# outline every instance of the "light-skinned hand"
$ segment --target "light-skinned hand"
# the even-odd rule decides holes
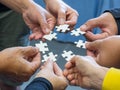
[[[87,22],[80,27],[81,30],[86,32],[85,37],[86,35],[86,38],[90,41],[94,41],[94,40],[106,38],[106,37],[118,34],[118,30],[116,22],[114,18],[111,13],[107,12],[105,13],[104,13],[98,17],[93,19],[88,20]],[[95,28],[100,28],[100,30],[103,31],[99,34],[95,34],[91,31]]]
[[[108,68],[102,67],[98,65],[92,57],[88,56],[84,57],[86,56],[81,57],[83,56],[74,56],[70,61],[66,63],[65,67],[64,74],[69,81],[70,85],[72,85],[79,86],[83,88],[90,89],[101,90],[103,81],[107,71],[108,71]]]
[[[86,45],[87,51],[87,55],[91,56],[95,59],[97,63],[103,66],[110,67],[115,67],[119,68],[120,66],[120,56],[119,51],[120,53],[120,46],[119,48],[120,44],[120,36],[115,35],[117,36],[112,36],[104,39],[98,40],[91,42],[87,43]]]
[[[61,0],[44,0],[46,4],[46,8],[55,18],[56,16],[57,22],[58,25],[63,24],[69,24],[72,29],[77,22],[78,17],[79,15],[76,10],[75,10]]]
[[[28,80],[35,72],[39,67],[40,65],[40,54],[37,48],[29,46],[27,47],[18,47],[8,48],[0,52],[0,58],[1,56],[0,61],[1,65],[0,66],[0,74],[12,81],[15,82],[23,82]]]
[[[36,76],[37,77],[41,77],[45,78],[49,81],[50,81],[53,86],[53,90],[65,90],[65,88],[66,88],[68,84],[67,85],[67,81],[63,74],[62,70],[60,68],[56,63],[49,59],[48,58],[47,62],[45,62],[43,66],[42,66],[40,71],[39,72]]]

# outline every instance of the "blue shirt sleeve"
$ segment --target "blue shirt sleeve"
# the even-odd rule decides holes
[[[25,89],[26,90],[53,90],[53,86],[52,85],[47,79],[43,78],[39,77],[41,78],[37,78],[32,81]]]
[[[113,16],[116,22],[118,29],[118,35],[120,35],[120,8],[117,8],[113,9],[104,11],[106,12],[110,12]]]

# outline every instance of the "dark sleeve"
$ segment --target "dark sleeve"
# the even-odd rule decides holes
[[[41,78],[37,78],[32,81],[25,89],[26,90],[53,90],[53,86],[52,85],[47,79],[43,78],[39,77]]]
[[[110,12],[113,16],[117,24],[118,30],[118,35],[120,35],[120,8],[117,8],[113,9],[104,11],[106,12]]]

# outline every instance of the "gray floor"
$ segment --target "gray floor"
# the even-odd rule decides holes
[[[85,55],[86,51],[85,53],[85,49],[78,48],[74,45],[76,44],[69,43],[65,43],[56,41],[57,40],[52,40],[54,41],[49,42],[51,41],[47,41],[48,47],[49,47],[49,51],[55,53],[53,54],[58,54],[57,60],[57,64],[63,69],[64,69],[64,66],[66,62],[64,58],[63,59],[61,55],[63,52],[63,50],[67,50],[67,51],[71,50],[74,54],[79,55]],[[68,90],[86,90],[81,88],[80,87],[69,86],[65,89]],[[35,77],[33,76],[30,80],[30,81],[25,83],[21,86],[21,90],[25,90],[24,89],[29,82]],[[34,43],[39,43],[39,41],[33,41],[31,45],[35,46],[34,45]],[[47,53],[49,53],[48,51]]]

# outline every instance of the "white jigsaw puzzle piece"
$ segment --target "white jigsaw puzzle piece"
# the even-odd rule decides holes
[[[55,27],[56,29],[56,31],[63,32],[70,31],[69,25],[67,24],[62,24],[64,25],[60,25]]]
[[[51,34],[45,35],[42,37],[50,41],[53,39],[57,39],[56,35],[58,34],[56,33],[52,33],[52,31],[49,33]]]
[[[44,62],[48,60],[49,58],[53,60],[54,62],[58,60],[55,58],[59,55],[55,54],[54,56],[53,52],[51,52],[47,55],[49,56],[45,55],[43,55],[43,59],[42,62]]]
[[[66,51],[64,50],[62,55],[63,59],[64,57],[66,61],[72,60],[70,59],[74,56],[75,56],[72,51]]]
[[[40,43],[35,44],[36,47],[40,49],[38,50],[43,53],[46,53],[44,52],[49,51],[47,43],[43,43],[41,40]]]
[[[87,48],[85,46],[86,41],[84,42],[81,40],[77,41],[79,42],[75,42],[76,46],[76,47],[81,48],[85,48],[83,49]]]
[[[80,30],[80,28],[75,29],[77,30],[72,30],[71,33],[71,35],[73,35],[77,36],[85,34],[86,32]]]

